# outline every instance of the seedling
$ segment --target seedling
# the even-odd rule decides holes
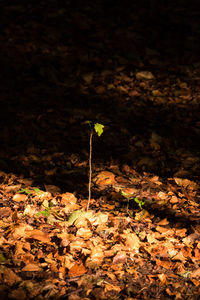
[[[121,193],[127,200],[128,198],[128,201],[133,199],[138,205],[141,210],[142,210],[142,206],[146,203],[144,201],[140,200],[136,197],[132,197],[132,196],[128,194],[123,191]]]
[[[89,192],[88,196],[87,211],[88,211],[91,199],[91,191],[92,173],[92,140],[93,134],[96,132],[100,138],[101,134],[102,136],[103,131],[104,125],[103,125],[99,123],[95,123],[94,126],[93,126],[91,121],[86,121],[85,124],[89,124],[90,128],[90,132],[89,149],[89,177],[88,194]]]
[[[17,192],[20,193],[24,193],[28,195],[30,197],[32,195],[31,191],[30,191],[27,189],[22,188]]]
[[[50,209],[46,209],[42,211],[38,211],[40,212],[36,213],[36,216],[38,216],[42,215],[46,217],[48,217],[50,214]]]

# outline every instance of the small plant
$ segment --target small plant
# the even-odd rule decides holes
[[[42,215],[46,217],[50,216],[50,209],[46,209],[42,211],[38,211],[40,212],[36,213],[36,216],[38,216]]]
[[[17,192],[19,193],[23,193],[28,195],[29,196],[33,195],[32,194],[32,192],[25,188],[26,189],[22,188]]]
[[[142,208],[142,206],[146,203],[144,201],[140,200],[136,197],[132,197],[132,196],[128,194],[123,191],[121,193],[127,200],[128,198],[128,201],[133,199],[138,205],[141,210]]]
[[[90,128],[90,133],[89,150],[89,183],[88,190],[89,194],[88,196],[87,211],[88,211],[91,199],[91,190],[92,172],[92,138],[94,133],[96,132],[99,135],[97,136],[101,136],[103,132],[104,125],[103,125],[99,123],[95,123],[93,126],[91,121],[86,121],[85,124],[89,124]]]
[[[134,198],[133,198],[136,203],[137,203],[140,208],[141,210],[142,208],[142,206],[146,203],[144,201],[140,200],[136,197]]]

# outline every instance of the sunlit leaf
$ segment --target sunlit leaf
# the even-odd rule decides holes
[[[95,123],[94,128],[95,130],[99,137],[100,135],[101,137],[101,135],[103,132],[104,125],[103,125],[99,123]]]

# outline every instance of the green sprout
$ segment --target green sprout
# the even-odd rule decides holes
[[[142,206],[146,203],[144,201],[140,200],[136,197],[133,197],[123,191],[121,191],[122,196],[124,196],[127,200],[128,198],[128,201],[133,199],[138,205],[141,210],[142,208]]]
[[[20,193],[24,193],[28,195],[29,196],[33,195],[32,194],[32,192],[25,188],[26,189],[22,188],[17,192]]]

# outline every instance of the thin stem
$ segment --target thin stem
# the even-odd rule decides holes
[[[88,191],[89,193],[88,198],[87,209],[88,211],[91,199],[91,189],[92,173],[92,139],[93,133],[91,130],[90,137],[90,143],[89,141],[90,146],[89,153],[89,182]]]

